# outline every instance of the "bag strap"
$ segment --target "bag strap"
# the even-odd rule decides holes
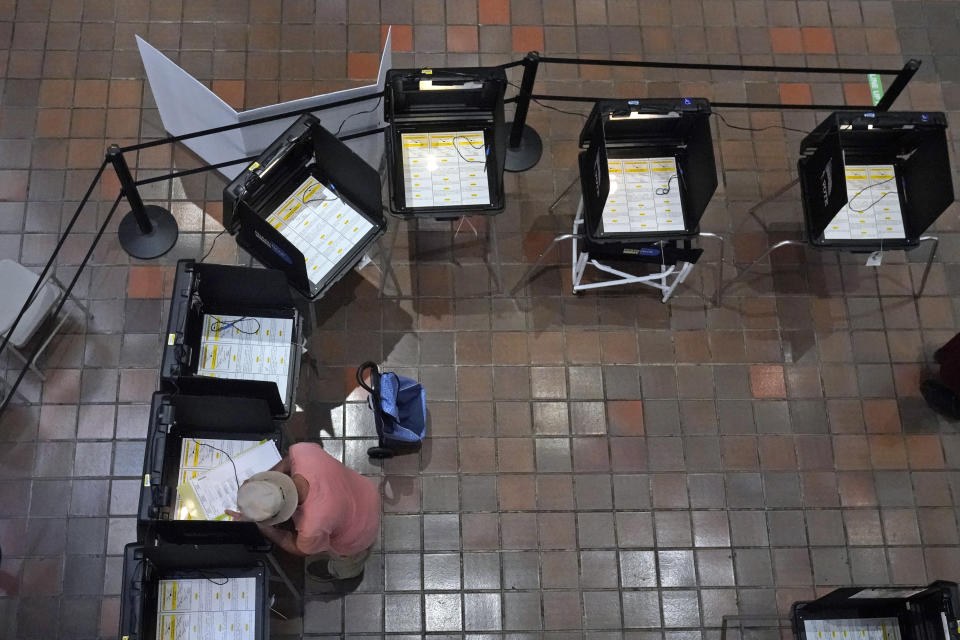
[[[366,370],[371,370],[371,384],[374,384],[374,375],[379,376],[379,371],[377,365],[371,361],[367,361],[360,365],[357,370],[356,377],[358,384],[372,395],[376,395],[376,391],[364,381],[364,374]]]

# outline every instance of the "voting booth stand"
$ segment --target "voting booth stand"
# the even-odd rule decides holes
[[[391,214],[405,219],[460,220],[473,227],[466,216],[482,215],[491,216],[487,234],[487,252],[491,255],[498,291],[502,286],[495,218],[505,207],[505,193],[503,176],[506,153],[506,131],[504,123],[504,94],[507,83],[505,71],[500,67],[485,68],[393,69],[387,72],[384,99],[384,118],[389,124],[386,134],[386,160]],[[391,255],[396,238],[395,230],[389,245]]]
[[[269,624],[270,598],[268,587],[268,571],[262,556],[237,545],[209,547],[169,544],[150,548],[139,543],[129,543],[124,550],[119,637],[123,640],[175,640],[181,638],[246,638],[254,640],[268,640],[270,636]]]
[[[170,390],[186,394],[265,399],[273,418],[288,419],[294,404],[301,356],[303,351],[302,318],[295,306],[283,273],[275,270],[198,263],[192,260],[181,260],[177,264],[160,375],[162,384]]]
[[[720,241],[720,268],[723,256],[723,237],[699,230],[699,223],[718,184],[709,120],[711,104],[705,99],[684,98],[672,100],[603,100],[596,102],[581,133],[579,161],[581,196],[571,233],[556,237],[529,270],[515,291],[528,282],[549,250],[562,240],[572,240],[572,280],[574,293],[590,289],[641,283],[660,290],[665,303],[692,270],[704,251],[691,243],[695,239],[710,237]],[[608,278],[597,282],[582,282],[588,265],[593,267]],[[623,270],[635,264],[652,265],[657,271],[640,275]]]
[[[802,140],[798,169],[804,220],[804,240],[783,240],[771,246],[727,284],[724,289],[741,279],[769,255],[781,247],[810,245],[815,248],[868,254],[867,266],[881,266],[884,250],[912,250],[924,242],[931,242],[931,247],[916,296],[921,296],[938,246],[938,237],[922,235],[954,200],[944,114],[931,112],[881,112],[845,111],[832,114]]]
[[[813,601],[795,603],[791,608],[791,621],[796,640],[825,640],[829,638],[855,638],[863,640],[957,640],[960,636],[958,621],[960,614],[960,601],[956,582],[936,581],[926,587],[877,587],[873,588],[853,587],[837,589]]]
[[[379,185],[379,173],[322,126],[314,116],[308,114],[300,117],[233,181],[224,190],[224,227],[237,238],[237,243],[264,265],[282,271],[292,287],[311,301],[319,299],[336,282],[360,262],[385,229]]]

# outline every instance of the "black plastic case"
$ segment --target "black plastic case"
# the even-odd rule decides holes
[[[906,238],[882,240],[882,249],[903,249],[917,246],[921,235],[954,200],[946,130],[947,122],[943,112],[845,112],[833,113],[803,139],[798,166],[807,239],[813,246],[869,251],[881,248],[880,239],[848,240],[826,240],[823,232],[847,201],[846,164],[889,164],[894,166]]]
[[[176,487],[183,480],[179,476],[181,444],[187,438],[208,438],[249,441],[252,446],[263,440],[273,440],[282,456],[284,447],[281,425],[273,420],[266,402],[261,399],[179,395],[158,392],[153,395],[144,458],[143,477],[138,512],[138,540],[180,544],[242,544],[251,548],[269,548],[269,542],[264,538],[255,524],[248,522],[175,520]]]
[[[194,395],[205,395],[261,399],[267,402],[270,412],[276,418],[287,419],[294,407],[302,349],[302,318],[295,306],[283,273],[275,270],[197,263],[192,260],[180,260],[177,265],[160,372],[161,382],[168,391]],[[274,382],[210,377],[197,375],[203,318],[204,313],[261,317],[292,318],[293,330],[290,341],[287,389],[281,394]]]

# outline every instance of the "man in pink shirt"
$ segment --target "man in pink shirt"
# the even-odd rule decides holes
[[[239,512],[227,511],[233,518],[255,521],[264,535],[276,545],[294,555],[311,556],[309,572],[318,579],[347,579],[359,576],[379,532],[380,494],[375,483],[343,465],[316,443],[298,443],[291,446],[286,457],[272,469],[252,476],[238,489],[237,500]],[[295,532],[277,527],[291,519]]]

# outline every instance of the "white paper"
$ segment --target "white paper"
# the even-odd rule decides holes
[[[238,112],[224,102],[211,91],[155,48],[138,36],[136,38],[150,87],[155,99],[164,128],[173,136],[243,122],[279,113],[310,107],[316,107],[354,97],[377,93],[383,90],[386,72],[392,67],[392,34],[388,31],[381,58],[377,83]],[[278,120],[184,141],[187,146],[210,164],[261,154],[298,116]],[[383,120],[383,103],[377,97],[323,111],[314,112],[326,129],[334,133],[349,116],[340,135],[381,127]],[[379,168],[384,152],[383,134],[376,134],[349,141],[347,145],[374,168]],[[243,163],[218,169],[222,174],[232,180],[247,166]]]
[[[489,181],[486,169],[487,151],[483,131],[463,131],[420,133],[402,133],[401,137],[405,200],[408,207],[415,208],[445,206],[482,205],[490,203]]]
[[[270,469],[280,461],[281,457],[274,441],[268,440],[235,456],[219,465],[188,480],[186,484],[177,490],[182,494],[186,507],[191,510],[192,519],[212,520],[225,518],[225,510],[237,510],[236,501],[238,486],[253,475]]]
[[[804,620],[804,624],[807,640],[900,640],[900,631],[897,618],[832,619],[812,620]]]
[[[675,157],[608,159],[610,189],[602,214],[603,230],[606,234],[681,231],[685,229]]]
[[[824,240],[889,239],[905,239],[905,233],[894,166],[890,165],[846,165],[845,176],[848,201],[840,210],[824,230]]]
[[[860,599],[874,599],[878,598],[891,599],[897,599],[908,598],[923,592],[925,588],[918,589],[900,588],[867,588],[859,591],[850,597]]]
[[[315,287],[348,256],[350,252],[374,226],[334,193],[311,176],[297,187],[292,194],[265,219],[299,250],[304,254],[308,279]]]
[[[286,405],[286,398],[290,364],[289,360],[293,328],[293,319],[284,318],[245,317],[230,315],[216,315],[204,314],[203,329],[200,347],[199,375],[222,378],[271,381],[277,385],[280,396]]]
[[[201,438],[184,438],[181,442],[177,484],[179,485],[196,478],[202,473],[228,461],[226,455],[234,458],[243,452],[258,445],[261,441],[251,440],[236,440]],[[174,507],[173,520],[192,520],[196,514],[184,505],[183,498],[178,491]]]
[[[256,578],[225,578],[211,572],[210,578],[171,579],[159,580],[156,636],[157,640],[246,640],[255,638],[257,605]]]

